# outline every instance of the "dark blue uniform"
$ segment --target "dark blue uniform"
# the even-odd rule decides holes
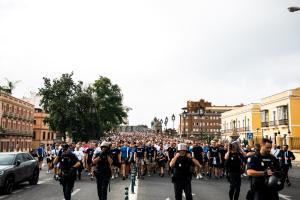
[[[66,154],[62,153],[62,156],[59,156],[58,161],[60,163],[61,171],[61,176],[60,182],[63,187],[63,189],[65,200],[69,200],[71,199],[71,195],[74,185],[75,180],[76,178],[76,174],[77,170],[72,167],[75,165],[78,161],[79,163],[78,159],[75,154],[70,151]]]
[[[252,169],[258,171],[264,171],[268,169],[269,167],[273,172],[276,171],[281,171],[278,161],[273,155],[269,155],[263,156],[258,153],[253,156],[249,158],[248,157],[247,166],[248,169]],[[272,190],[266,185],[265,180],[266,182],[266,177],[264,176],[260,176],[262,177],[251,177],[253,181],[252,184],[252,188],[254,195],[254,200],[277,200],[279,199],[278,192]]]

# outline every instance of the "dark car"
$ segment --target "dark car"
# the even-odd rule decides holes
[[[0,153],[0,186],[2,193],[8,194],[12,192],[14,185],[22,182],[29,181],[30,185],[35,185],[38,183],[39,179],[39,169],[37,161],[28,153],[16,152],[11,152],[3,153],[4,152]]]

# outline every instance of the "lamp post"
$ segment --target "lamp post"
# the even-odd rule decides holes
[[[293,7],[295,6],[291,7],[288,8],[289,12],[293,12],[298,11],[300,10],[300,7]]]
[[[164,122],[165,126],[166,131],[167,129],[168,117],[166,117]]]
[[[174,126],[175,116],[174,113],[171,118],[173,122],[173,129],[174,131]]]
[[[162,119],[160,121],[161,129],[162,131],[163,124],[163,120]]]
[[[202,122],[201,118],[204,114],[204,109],[205,108],[201,107],[198,109],[198,113],[200,120],[200,129],[201,133],[200,131],[201,135],[201,143],[203,139]]]
[[[185,120],[187,117],[187,112],[185,110],[183,113],[183,120],[184,126],[183,125],[184,128],[183,133],[184,135],[186,131],[185,128]]]

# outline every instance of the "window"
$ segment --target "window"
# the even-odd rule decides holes
[[[50,132],[48,132],[47,137],[48,140],[50,140]]]
[[[278,118],[279,120],[283,120],[288,119],[288,106],[281,106],[277,108]]]
[[[34,120],[34,125],[36,125],[36,120]]]
[[[46,136],[46,132],[43,132],[43,140],[45,140]]]
[[[33,133],[32,139],[35,140],[36,138],[36,134],[34,130]]]

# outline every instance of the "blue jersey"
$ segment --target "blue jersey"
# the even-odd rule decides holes
[[[206,156],[209,150],[209,147],[205,146],[204,145],[203,150],[203,151]]]
[[[130,151],[131,159],[130,161],[134,161],[134,153],[136,152],[136,148],[134,147],[130,147]]]
[[[130,152],[130,148],[125,146],[122,146],[121,149],[121,157],[127,159],[129,158]]]

